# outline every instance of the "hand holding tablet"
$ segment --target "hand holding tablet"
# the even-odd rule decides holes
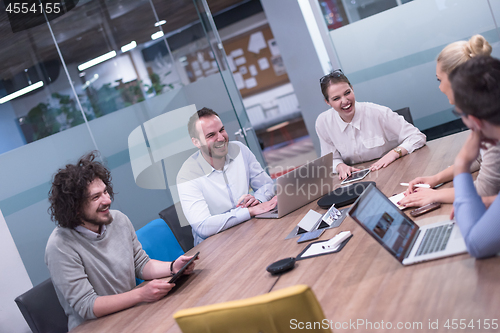
[[[351,173],[352,174],[341,182],[341,185],[356,181],[360,180],[366,177],[371,170],[367,168],[368,169],[365,169]]]
[[[170,283],[175,283],[175,282],[185,271],[193,262],[198,256],[200,252],[197,252],[179,271],[173,275],[169,282]]]

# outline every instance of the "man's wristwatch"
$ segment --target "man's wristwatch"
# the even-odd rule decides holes
[[[399,157],[398,158],[402,157],[402,149],[400,147],[396,147],[396,148],[392,150],[397,153],[398,153]]]

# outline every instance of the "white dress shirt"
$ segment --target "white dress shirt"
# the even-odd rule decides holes
[[[416,127],[405,121],[403,117],[386,107],[371,103],[363,102],[355,102],[355,115],[350,123],[345,123],[333,108],[322,113],[318,117],[316,123],[316,131],[320,140],[322,156],[333,151],[333,166],[335,171],[338,164],[343,163],[350,165],[380,158],[389,151],[399,146],[406,149],[410,153],[426,144],[426,137]]]
[[[196,245],[210,236],[247,220],[251,217],[248,208],[236,207],[239,198],[249,193],[250,186],[255,192],[254,197],[262,202],[270,200],[274,195],[274,184],[272,180],[262,167],[248,147],[239,142],[235,141],[228,144],[228,152],[223,170],[215,170],[205,159],[199,151],[190,156],[182,166],[177,177],[177,186],[183,211],[193,230],[194,244]]]

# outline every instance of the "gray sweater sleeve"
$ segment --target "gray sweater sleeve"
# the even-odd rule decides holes
[[[99,239],[86,236],[73,229],[57,227],[51,235],[46,247],[45,260],[49,270],[60,301],[69,319],[68,325],[70,330],[85,320],[96,318],[93,311],[95,300],[100,296],[120,294],[132,290],[135,286],[135,277],[142,278],[142,272],[149,259],[137,238],[133,226],[127,217],[121,212],[111,210],[114,220],[107,228],[105,235]]]
[[[482,156],[482,160],[477,178],[475,184],[477,191],[480,196],[490,196],[497,195],[500,191],[500,145],[495,145],[490,147],[484,152]]]
[[[69,244],[64,244],[70,240],[64,239],[58,239],[56,242],[48,243],[46,251],[46,262],[52,278],[54,285],[57,286],[57,290],[66,301],[71,308],[81,317],[86,320],[96,318],[93,310],[94,302],[98,296],[93,287],[89,281],[82,262],[81,258],[78,253],[74,252]]]

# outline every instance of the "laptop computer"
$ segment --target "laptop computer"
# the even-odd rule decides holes
[[[330,153],[301,166],[277,178],[276,183],[277,207],[271,211],[254,216],[257,218],[280,218],[310,202],[333,190],[333,154]]]
[[[372,184],[363,192],[347,213],[403,265],[410,265],[420,262],[442,258],[467,252],[465,243],[458,227],[453,221],[444,221],[420,227],[416,224],[390,201],[383,193]]]

